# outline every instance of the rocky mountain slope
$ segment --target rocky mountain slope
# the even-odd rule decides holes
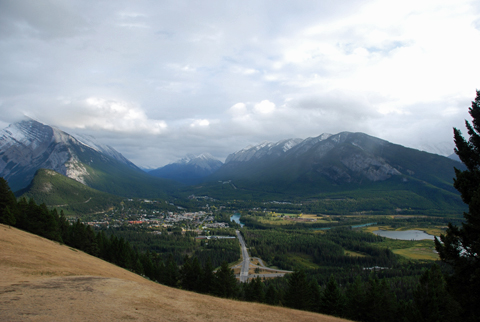
[[[148,173],[153,176],[163,178],[172,179],[183,183],[190,184],[198,182],[203,178],[217,171],[223,164],[221,161],[216,159],[208,153],[204,153],[197,156],[191,154],[175,162],[154,170],[149,171]]]
[[[0,224],[0,293],[0,321],[122,321],[126,320],[147,321],[273,321],[281,322],[298,321],[337,322],[346,320],[324,315],[248,302],[242,302],[208,296],[167,287],[150,281],[131,272],[74,249],[23,231]]]
[[[429,174],[433,177],[442,178],[450,182],[453,174],[453,166],[462,167],[459,163],[445,157],[404,147],[361,133],[343,132],[335,135],[323,134],[317,137],[303,140],[297,139],[284,140],[276,143],[264,143],[238,151],[228,156],[224,165],[214,176],[225,178],[255,178],[263,180],[273,177],[286,179],[312,179],[321,177],[335,184],[384,181],[393,177],[420,177]],[[436,171],[446,169],[447,174]]]
[[[321,193],[349,191],[355,190],[392,191],[399,190],[412,191],[427,198],[456,200],[452,203],[461,204],[453,187],[454,167],[463,168],[462,164],[446,157],[400,146],[362,133],[343,132],[335,135],[325,134],[313,138],[284,140],[276,143],[265,143],[243,149],[228,156],[225,163],[216,173],[209,177],[210,182],[221,181],[230,181],[239,189],[272,192],[290,195],[309,195]]]
[[[145,197],[154,193],[161,192],[172,185],[171,183],[150,177],[112,148],[95,142],[93,137],[78,136],[78,138],[58,129],[33,120],[29,119],[12,124],[0,132],[0,175],[6,179],[14,192],[26,187],[30,183],[38,169],[44,168],[52,170],[91,187],[102,191],[124,196],[144,194]]]

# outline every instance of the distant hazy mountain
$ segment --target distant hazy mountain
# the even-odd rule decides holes
[[[112,148],[95,142],[93,137],[80,136],[76,137],[58,129],[33,120],[29,119],[12,124],[0,132],[0,175],[6,179],[14,192],[29,185],[37,171],[42,168],[53,170],[72,179],[96,189],[118,195],[135,195],[142,193],[150,194],[159,192],[170,184],[163,181],[155,180],[146,174],[119,153]]]
[[[189,184],[197,183],[203,178],[217,171],[223,164],[223,163],[206,152],[197,156],[190,154],[183,158],[175,162],[154,170],[149,171],[148,173],[153,176],[162,178],[171,179],[184,183]]]
[[[458,162],[462,162],[461,161],[457,154],[455,153],[451,154],[447,157]]]
[[[400,146],[362,133],[343,132],[335,135],[325,134],[313,138],[284,140],[276,143],[264,143],[243,149],[228,156],[225,163],[216,173],[209,177],[210,181],[218,180],[225,181],[231,180],[237,189],[257,190],[294,195],[309,195],[313,193],[332,192],[360,189],[386,190],[391,189],[402,189],[414,191],[423,196],[437,196],[445,194],[450,198],[458,193],[453,187],[454,167],[463,167],[459,163],[446,157]]]
[[[432,142],[431,144],[425,143],[415,146],[415,150],[416,149],[423,151],[426,151],[444,156],[450,156],[452,153],[454,148],[454,144],[453,139],[452,141],[442,142],[434,144]]]

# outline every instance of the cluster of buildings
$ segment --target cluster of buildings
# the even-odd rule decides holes
[[[136,213],[132,213],[130,208],[130,213],[125,214],[121,211],[117,211],[109,214],[105,214],[103,219],[95,221],[89,221],[84,223],[93,227],[100,228],[118,227],[126,225],[132,226],[139,225],[146,227],[157,228],[162,227],[166,228],[180,226],[187,229],[206,228],[227,228],[229,227],[228,223],[219,222],[214,222],[214,216],[210,213],[206,213],[205,211],[191,212],[169,212],[147,211],[143,208]]]

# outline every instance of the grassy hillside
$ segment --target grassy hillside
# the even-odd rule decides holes
[[[0,321],[100,321],[121,321],[125,320],[148,321],[308,321],[333,322],[346,320],[313,313],[247,302],[241,302],[207,296],[171,288],[154,283],[128,271],[76,250],[45,239],[4,225],[0,225],[0,291]]]
[[[57,210],[62,210],[68,215],[90,214],[107,210],[121,202],[123,198],[93,189],[74,180],[60,174],[52,170],[40,169],[36,174],[30,185],[26,188],[18,192],[21,197],[32,198],[39,204],[44,203],[48,206],[57,208]]]

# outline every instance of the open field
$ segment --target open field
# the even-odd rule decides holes
[[[407,258],[422,260],[438,260],[440,259],[438,253],[434,252],[435,251],[431,248],[417,247],[409,247],[411,248],[397,249],[392,250],[394,253],[403,256]]]
[[[355,257],[366,257],[366,255],[359,253],[347,250],[345,250],[345,255]]]
[[[294,214],[276,214],[279,215],[285,215],[289,217],[272,216],[268,216],[257,218],[259,222],[271,225],[290,225],[295,222],[310,223],[334,223],[338,222],[330,219],[329,216],[319,216],[310,214],[305,215],[305,214],[300,215]]]
[[[128,271],[81,252],[45,239],[4,225],[0,225],[0,321],[200,321],[308,321],[333,322],[346,320],[313,313],[254,303],[234,301],[188,292],[154,283]]]
[[[278,217],[275,217],[271,218],[264,218],[258,219],[259,222],[268,224],[273,225],[291,225],[292,223],[292,221],[285,220],[282,218]]]
[[[320,219],[324,218],[320,215],[312,214],[301,214],[300,217],[301,218],[319,219]]]

